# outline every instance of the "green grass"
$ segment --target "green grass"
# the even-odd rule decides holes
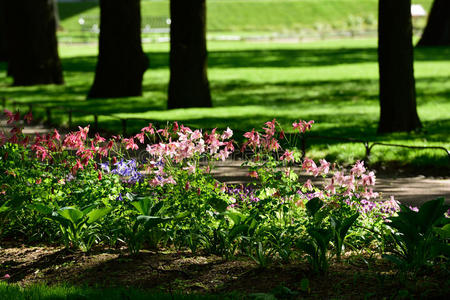
[[[224,299],[224,295],[219,296],[205,295],[194,295],[170,294],[166,293],[145,291],[133,288],[97,288],[65,286],[49,286],[41,284],[28,286],[24,288],[14,284],[9,284],[0,281],[0,298],[3,300],[51,300],[62,299],[66,300],[73,299],[80,299],[87,300],[91,299],[95,300],[100,299],[116,300],[123,299],[161,300],[184,299]],[[232,299],[232,296],[226,296],[225,299]]]
[[[375,135],[379,116],[377,51],[375,39],[325,41],[301,44],[291,43],[209,42],[209,76],[214,108],[181,109],[166,111],[166,100],[169,75],[168,62],[168,44],[145,44],[145,50],[150,59],[150,69],[144,74],[144,96],[121,99],[84,100],[93,80],[96,61],[97,47],[92,45],[74,46],[62,45],[60,49],[65,74],[66,86],[6,87],[12,80],[5,77],[5,65],[0,65],[0,86],[3,95],[22,103],[31,103],[51,106],[60,105],[81,110],[86,113],[74,115],[74,123],[93,123],[93,113],[110,114],[125,118],[144,118],[148,120],[129,122],[129,132],[135,132],[149,121],[163,123],[177,120],[192,127],[211,128],[215,127],[247,130],[260,127],[265,121],[275,118],[284,126],[289,126],[294,119],[314,119],[317,123],[311,133],[318,135],[346,137],[421,146],[437,145],[450,148],[450,104],[448,100],[450,95],[450,47],[415,49],[415,69],[418,111],[424,126],[423,132],[412,134]],[[376,146],[372,157],[373,161],[400,161],[405,164],[450,166],[444,151],[414,151]],[[317,157],[323,156],[343,162],[349,162],[364,157],[364,147],[360,144],[352,144],[328,140],[315,140],[307,155]],[[114,118],[99,116],[100,127],[119,132],[121,128],[120,122]],[[53,116],[56,121],[66,124],[68,115],[55,111]]]
[[[281,32],[300,32],[304,30],[321,28],[336,29],[342,29],[350,27],[375,28],[377,17],[377,0],[246,0],[207,0],[207,27],[209,32],[246,32],[250,31]],[[79,3],[60,3],[59,6],[62,25],[66,31],[79,31],[80,27],[78,23],[79,16],[99,16],[99,9],[95,2],[83,2]],[[160,1],[141,1],[142,16],[160,16],[169,17],[169,4],[168,0]],[[433,0],[413,0],[413,3],[420,3],[428,12]]]

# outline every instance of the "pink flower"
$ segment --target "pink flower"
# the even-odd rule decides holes
[[[364,174],[362,174],[362,179],[361,177],[360,184],[362,184],[364,186],[371,186],[375,185],[375,181],[376,181],[375,175],[373,171],[370,171],[368,175]]]
[[[280,160],[287,160],[285,161],[290,162],[294,161],[293,152],[294,151],[290,151],[286,150],[284,154],[280,157]]]
[[[310,179],[308,179],[303,186],[309,191],[313,190],[313,188],[312,183]]]
[[[51,139],[55,139],[59,141],[60,139],[60,135],[57,129],[54,129],[54,133],[52,134]]]
[[[312,120],[308,122],[301,120],[298,121],[300,122],[294,122],[292,125],[294,129],[298,129],[299,131],[299,133],[303,133],[311,129],[312,125],[315,122]]]
[[[366,172],[366,168],[364,166],[364,161],[360,161],[358,160],[355,164],[351,170],[351,174],[358,176],[360,176],[364,173]]]
[[[141,144],[142,144],[144,143],[145,133],[143,132],[140,133],[135,135],[135,138],[138,139]]]
[[[9,279],[11,276],[9,274],[5,274],[3,278],[5,279]]]
[[[270,121],[265,123],[265,125],[268,127],[263,127],[264,130],[267,136],[270,137],[274,135],[275,133],[275,125],[276,121],[274,118],[270,123]]]
[[[24,120],[28,123],[26,124],[30,124],[32,120],[33,116],[32,117],[32,113],[31,111],[27,113],[24,117]]]
[[[336,194],[336,189],[334,185],[334,181],[335,180],[331,179],[331,183],[329,185],[325,186],[325,189],[328,191],[332,194]]]
[[[82,163],[81,163],[79,159],[77,159],[76,162],[77,163],[73,166],[71,172],[72,170],[72,174],[76,174],[76,172],[80,169],[84,169],[84,167]]]
[[[258,178],[258,173],[256,171],[253,171],[249,172],[248,176],[249,176],[253,178]]]
[[[148,126],[141,129],[141,132],[149,132],[149,134],[154,134],[153,124],[151,123],[150,122]]]
[[[123,141],[126,145],[126,149],[138,150],[139,149],[138,145],[134,142],[134,138],[131,138],[127,139],[123,139]]]
[[[175,120],[173,127],[173,132],[177,132],[179,130],[179,126],[177,122]]]
[[[79,126],[78,129],[79,127],[79,134],[82,140],[86,140],[87,138],[87,134],[89,133],[89,129],[90,125],[87,126],[83,128]]]
[[[19,112],[15,113],[15,114],[10,111],[6,109],[5,108],[4,113],[8,118],[7,124],[11,124],[12,123],[20,120],[20,114]]]
[[[319,162],[320,160],[320,165],[319,169],[321,174],[328,174],[330,166],[330,163],[328,162],[324,159],[320,159]]]
[[[415,212],[419,212],[419,208],[417,207],[408,206],[410,210],[411,210]]]
[[[226,130],[227,131],[224,131],[221,137],[222,140],[228,139],[232,137],[233,136],[233,132],[228,126]]]
[[[246,132],[243,136],[247,138],[248,140],[248,142],[244,145],[249,145],[254,147],[255,148],[259,146],[260,144],[260,137],[258,132],[255,132],[255,131],[253,128],[251,132]]]

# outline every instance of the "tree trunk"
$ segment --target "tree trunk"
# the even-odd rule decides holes
[[[168,108],[203,107],[211,107],[212,103],[207,75],[206,22],[206,0],[170,0],[170,7],[171,20],[170,33],[170,78],[168,94]]]
[[[61,29],[62,29],[60,23],[60,18],[58,4],[58,0],[51,0],[53,3],[53,8],[55,19],[55,27],[57,31]]]
[[[427,24],[420,40],[416,46],[450,46],[450,0],[434,0],[434,2],[430,14],[429,13]]]
[[[380,82],[380,117],[378,133],[399,132],[403,131],[407,132],[421,128],[421,123],[418,116],[416,108],[416,99],[413,63],[412,26],[410,6],[411,6],[411,0],[379,0],[379,22],[378,33],[379,37],[378,54]]]
[[[7,57],[6,36],[6,27],[5,16],[6,18],[5,9],[5,3],[4,5],[5,0],[0,0],[0,62],[5,61],[7,61]]]
[[[6,16],[5,20],[6,24],[6,31],[8,54],[8,72],[12,76],[14,81],[13,85],[59,84],[63,83],[62,65],[59,58],[54,15],[53,2],[48,0],[29,0],[15,1],[5,0]]]
[[[88,95],[88,98],[113,98],[133,96],[138,96],[142,95],[142,83],[143,75],[149,64],[147,56],[143,53],[141,41],[141,23],[140,0],[131,0],[127,1],[119,0],[100,0],[100,24],[99,53],[94,82]]]

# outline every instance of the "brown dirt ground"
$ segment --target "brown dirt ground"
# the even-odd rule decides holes
[[[44,282],[51,284],[66,283],[75,285],[136,287],[145,289],[194,293],[222,293],[237,292],[246,294],[251,293],[269,293],[278,287],[287,287],[296,294],[290,298],[335,298],[356,299],[393,297],[401,290],[408,290],[410,294],[427,298],[439,298],[450,294],[448,271],[437,268],[433,273],[411,279],[401,278],[393,271],[390,265],[379,259],[369,258],[370,264],[366,264],[358,257],[344,259],[341,263],[333,262],[328,275],[315,275],[309,271],[308,266],[305,262],[282,264],[274,262],[267,269],[260,269],[254,262],[242,257],[227,261],[215,255],[194,255],[187,251],[163,250],[156,252],[143,250],[138,256],[129,256],[125,249],[96,249],[88,255],[80,252],[68,252],[61,247],[45,246],[34,247],[10,244],[0,249],[0,276],[11,275],[9,281],[23,285]],[[301,279],[309,279],[309,289],[301,289]]]

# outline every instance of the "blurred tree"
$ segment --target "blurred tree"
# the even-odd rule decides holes
[[[44,0],[4,0],[8,65],[8,74],[13,77],[13,85],[20,85],[51,84],[63,84],[63,76],[61,62],[59,58],[55,24],[54,10],[52,1]]]
[[[99,53],[94,82],[88,94],[88,98],[112,98],[134,96],[138,96],[142,95],[142,77],[149,65],[148,57],[144,53],[142,49],[141,36],[141,23],[140,0],[100,0],[100,22]]]
[[[58,4],[58,0],[51,0],[53,3],[53,10],[55,17],[55,26],[56,30],[57,30],[61,29],[60,20]]]
[[[5,12],[5,3],[4,5],[5,0],[0,0],[0,61],[6,61],[7,59],[6,37],[6,33]]]
[[[209,84],[207,76],[207,58],[206,35],[206,0],[170,0],[170,7],[171,20],[170,33],[170,78],[168,94],[168,108],[197,107],[211,107],[212,105]]]
[[[427,24],[421,38],[416,46],[429,46],[450,45],[450,0],[434,0],[428,19]]]
[[[411,7],[411,0],[379,0],[378,49],[378,53],[380,84],[380,117],[378,131],[380,133],[403,131],[411,131],[422,127],[418,116],[416,108],[416,102],[415,83],[413,65],[413,57]]]

